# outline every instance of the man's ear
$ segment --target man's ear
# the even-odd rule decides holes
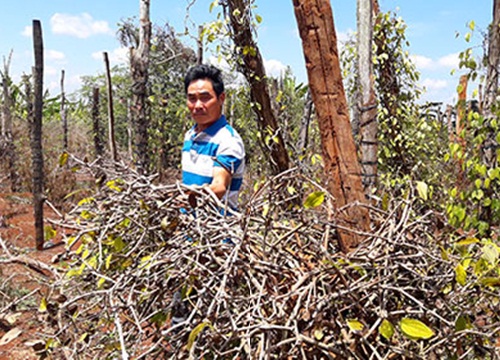
[[[225,92],[221,93],[219,96],[219,100],[223,103],[225,100]]]

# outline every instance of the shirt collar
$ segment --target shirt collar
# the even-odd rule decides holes
[[[210,136],[214,136],[220,129],[227,125],[227,121],[224,115],[221,115],[221,117],[211,125],[203,131],[201,132],[203,132]],[[197,125],[194,125],[192,129],[194,132],[195,130]]]

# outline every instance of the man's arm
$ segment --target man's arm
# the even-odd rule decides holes
[[[213,172],[213,179],[211,183],[208,187],[216,194],[219,199],[224,195],[230,185],[231,181],[231,175],[229,171],[222,167],[214,167]]]

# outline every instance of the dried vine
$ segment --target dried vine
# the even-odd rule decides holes
[[[441,245],[429,235],[435,227],[432,212],[418,215],[411,200],[400,201],[387,211],[371,208],[372,216],[379,223],[359,250],[346,256],[340,253],[335,238],[336,229],[341,225],[327,219],[320,207],[313,209],[286,209],[292,197],[290,187],[307,184],[310,189],[318,186],[297,171],[291,170],[272,178],[257,190],[240,213],[224,216],[219,209],[224,206],[209,193],[179,185],[155,185],[153,180],[125,168],[87,166],[94,173],[106,173],[106,181],[95,196],[81,202],[61,225],[75,230],[68,242],[68,253],[58,261],[66,268],[66,278],[54,283],[54,299],[47,299],[47,327],[44,334],[53,355],[73,359],[132,358],[136,359],[199,358],[277,358],[386,359],[396,357],[417,359],[444,358],[456,355],[463,359],[479,355],[494,357],[500,329],[498,311],[494,305],[499,296],[490,289],[456,284],[454,270],[458,257],[441,255]],[[434,333],[428,339],[411,339],[400,327],[402,318],[418,320]],[[380,326],[394,326],[391,337]],[[192,193],[197,195],[196,205]]]

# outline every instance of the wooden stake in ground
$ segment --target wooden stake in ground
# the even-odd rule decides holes
[[[33,194],[34,210],[35,232],[36,250],[43,250],[44,244],[43,211],[43,205],[44,201],[43,188],[44,177],[43,170],[42,130],[43,94],[43,73],[44,69],[43,52],[43,41],[41,23],[39,20],[33,20],[33,31],[34,51],[35,65],[33,69],[34,77],[34,105],[33,116],[31,120],[31,141],[33,181]]]
[[[377,133],[378,129],[377,116],[377,107],[373,77],[373,53],[372,49],[373,29],[373,12],[371,0],[358,0],[357,4],[358,14],[357,18],[358,36],[358,82],[359,86],[358,101],[358,106],[360,117],[359,123],[361,162],[362,166],[363,184],[367,189],[373,188],[377,183],[378,144]]]
[[[132,82],[132,97],[131,112],[135,129],[135,142],[136,162],[139,171],[143,173],[147,173],[150,164],[148,138],[149,119],[147,115],[148,79],[148,72],[151,36],[150,7],[150,0],[140,0],[140,12],[139,41],[137,49],[132,48],[131,53],[130,62]]]
[[[361,180],[361,171],[357,156],[356,149],[349,118],[349,111],[342,80],[337,45],[337,39],[333,19],[333,15],[329,0],[293,0],[296,18],[303,46],[311,94],[317,113],[321,135],[323,157],[325,169],[328,179],[328,188],[335,198],[336,209],[345,208],[340,214],[339,224],[344,224],[356,231],[368,232],[370,228],[370,220],[367,208],[358,205],[365,202],[365,197]],[[342,251],[348,252],[354,249],[362,240],[362,236],[347,229],[338,228],[339,244]]]
[[[101,136],[100,124],[99,101],[99,87],[93,88],[92,105],[92,115],[93,133],[95,156],[97,158],[103,155],[103,142]]]
[[[251,100],[254,104],[253,109],[257,116],[259,128],[263,139],[270,135],[275,139],[268,144],[263,141],[263,145],[268,151],[272,170],[275,175],[289,169],[289,159],[278,120],[272,108],[270,94],[262,56],[256,42],[253,38],[251,24],[251,2],[244,0],[228,0],[226,4],[230,22],[231,33],[231,37],[243,62],[241,69],[250,87],[250,94]]]
[[[113,162],[117,162],[117,156],[115,136],[114,116],[113,97],[112,84],[108,54],[109,53],[105,52],[103,54],[105,66],[106,74],[107,93],[108,105],[108,119],[109,141],[109,146]]]
[[[63,69],[61,72],[60,88],[61,86],[61,98],[60,111],[63,128],[63,147],[64,151],[68,151],[68,126],[66,114],[65,99],[66,101],[64,87],[65,72]]]

